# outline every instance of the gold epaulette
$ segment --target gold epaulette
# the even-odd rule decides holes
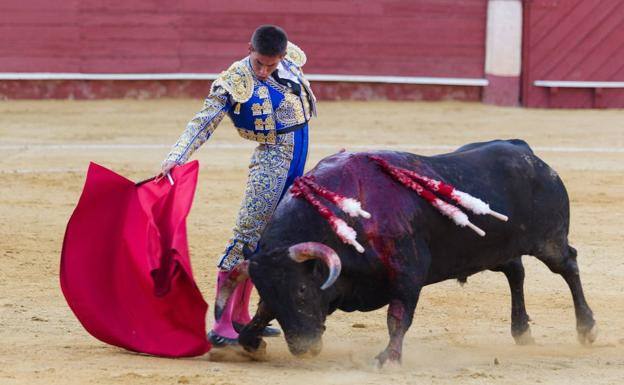
[[[299,47],[293,43],[289,41],[287,45],[286,52],[286,59],[292,62],[298,67],[303,67],[307,60],[305,53]]]
[[[253,74],[243,59],[232,64],[227,70],[222,72],[213,83],[212,87],[213,89],[218,86],[224,88],[237,103],[244,103],[252,97],[254,86]]]

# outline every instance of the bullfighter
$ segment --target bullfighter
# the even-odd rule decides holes
[[[201,110],[192,119],[163,162],[159,178],[167,175],[172,168],[185,163],[194,151],[207,141],[225,115],[229,115],[241,137],[258,143],[251,159],[246,187],[232,236],[218,262],[217,295],[223,288],[228,272],[244,259],[243,249],[255,250],[260,236],[280,200],[295,178],[303,173],[308,151],[308,122],[316,113],[316,99],[302,70],[307,58],[301,49],[289,41],[284,30],[275,25],[263,25],[256,29],[249,44],[249,56],[235,62],[215,80]],[[246,324],[250,319],[248,310],[250,293],[254,285],[248,279],[244,284],[239,285],[220,314],[215,313],[215,323],[207,336],[214,347],[221,347],[237,343],[238,334],[234,324]],[[267,327],[264,335],[278,335],[280,330]]]

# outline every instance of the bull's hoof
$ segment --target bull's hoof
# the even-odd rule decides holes
[[[395,368],[401,366],[401,356],[399,352],[385,350],[375,357],[376,364],[375,366],[379,369],[384,368]]]
[[[531,331],[528,327],[523,333],[517,335],[513,335],[515,341],[517,345],[519,345],[523,346],[535,344],[535,340],[532,336]]]
[[[241,356],[242,355],[251,359],[255,361],[266,361],[267,359],[267,345],[265,341],[261,340],[259,345],[257,349],[251,351],[246,348],[241,352]]]
[[[582,329],[580,328],[576,331],[578,331],[577,337],[579,341],[581,344],[586,346],[590,345],[597,339],[598,331],[597,326],[594,324],[591,328],[587,329]]]
[[[247,330],[243,330],[239,335],[238,341],[241,346],[248,352],[252,353],[256,351],[261,347],[264,342],[260,336],[256,333],[250,332]]]
[[[262,338],[242,339],[239,336],[239,341],[240,345],[244,348],[244,350],[250,353],[254,353],[259,350],[264,346],[266,347],[266,343]]]

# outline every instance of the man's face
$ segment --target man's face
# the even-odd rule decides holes
[[[270,56],[266,56],[261,54],[254,50],[250,43],[249,49],[252,68],[257,78],[263,81],[267,79],[272,72],[276,70],[279,63],[284,57],[286,55]]]

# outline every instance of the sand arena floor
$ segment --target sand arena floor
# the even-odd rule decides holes
[[[597,342],[590,348],[577,344],[572,300],[565,282],[532,257],[524,257],[526,269],[526,301],[536,345],[525,347],[515,346],[510,334],[510,293],[502,273],[484,272],[471,277],[462,289],[454,280],[424,288],[413,324],[405,339],[403,367],[379,371],[373,368],[373,357],[387,345],[386,309],[368,313],[336,313],[328,319],[323,352],[314,359],[299,359],[290,355],[282,338],[268,340],[268,362],[256,362],[215,353],[192,359],[166,359],[135,354],[102,343],[87,335],[67,306],[58,285],[59,256],[65,225],[79,197],[88,161],[94,161],[137,180],[154,175],[169,147],[202,102],[195,100],[166,100],[144,101],[119,100],[113,101],[5,101],[0,104],[0,258],[0,384],[276,384],[299,383],[334,384],[487,384],[621,384],[624,378],[624,258],[622,254],[624,213],[624,111],[557,111],[502,108],[467,103],[349,102],[321,103],[319,117],[312,124],[309,167],[343,147],[353,151],[368,148],[400,149],[423,154],[443,153],[465,143],[498,138],[521,138],[527,140],[541,157],[561,174],[571,197],[571,243],[578,249],[581,275],[588,300],[594,311],[600,332]],[[194,206],[187,223],[196,279],[212,309],[215,279],[215,261],[229,236],[243,190],[252,144],[239,138],[226,120],[207,144],[194,156],[201,161],[200,180]]]

